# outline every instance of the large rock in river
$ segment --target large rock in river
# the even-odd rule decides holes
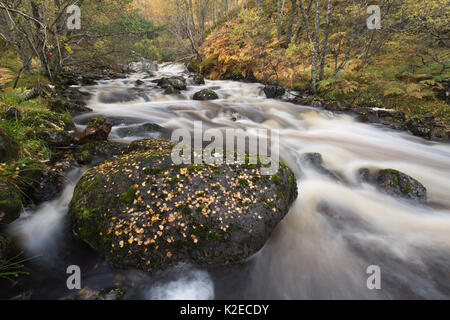
[[[275,227],[284,217],[297,196],[296,178],[290,169],[281,162],[279,172],[272,176],[261,176],[261,164],[227,165],[174,165],[171,159],[173,143],[152,139],[133,142],[125,154],[108,160],[86,172],[77,185],[70,206],[69,212],[75,235],[108,258],[118,267],[134,267],[147,271],[159,270],[181,262],[192,263],[198,265],[214,265],[242,261],[261,249]]]

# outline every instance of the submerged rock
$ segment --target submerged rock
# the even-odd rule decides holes
[[[119,90],[121,91],[105,92],[101,92],[98,97],[100,102],[103,103],[109,104],[116,103],[120,103],[133,101],[138,99],[142,96],[137,92],[129,90]]]
[[[81,145],[89,142],[100,141],[106,141],[112,128],[112,124],[105,119],[102,115],[97,117],[90,120],[87,127],[79,139],[79,144]]]
[[[147,139],[132,143],[126,154],[110,159],[86,172],[77,185],[68,210],[75,235],[120,267],[133,267],[147,271],[161,270],[181,262],[192,263],[198,265],[214,265],[242,261],[261,249],[275,227],[287,213],[290,206],[297,197],[296,177],[286,165],[281,165],[278,173],[272,176],[261,176],[261,164],[231,165],[174,165],[171,158],[171,151],[175,144],[155,139]]]
[[[194,100],[198,100],[202,101],[209,100],[214,100],[219,98],[219,95],[218,97],[217,93],[210,89],[204,89],[200,91],[195,93],[193,97]]]
[[[163,133],[167,135],[170,133],[170,130],[164,128],[157,124],[153,123],[145,123],[139,125],[120,128],[118,128],[115,132],[118,136],[122,138],[125,137],[146,137],[146,135],[156,133]]]
[[[331,171],[324,166],[323,161],[322,155],[319,153],[306,153],[302,155],[301,160],[312,167],[318,172],[328,176],[334,180],[341,181],[341,178]]]
[[[285,94],[285,90],[283,87],[276,85],[268,85],[264,87],[264,93],[265,93],[267,98],[271,98],[275,99],[276,98],[280,98]]]

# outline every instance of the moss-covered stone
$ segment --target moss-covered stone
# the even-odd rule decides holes
[[[200,91],[195,93],[193,97],[194,100],[214,100],[219,98],[219,95],[218,97],[217,93],[210,89],[204,89]]]
[[[427,193],[426,189],[420,182],[409,176],[397,170],[391,169],[386,169],[380,170],[375,174],[375,182],[379,189],[384,192],[391,195],[408,199],[424,203],[427,201]]]
[[[203,265],[242,261],[260,249],[264,244],[277,224],[287,213],[289,207],[297,197],[296,179],[290,169],[281,164],[278,173],[279,185],[268,179],[252,179],[261,175],[261,164],[251,168],[245,168],[240,165],[174,165],[170,156],[174,143],[152,139],[147,139],[132,143],[124,154],[108,160],[86,172],[76,186],[69,210],[74,232],[77,236],[120,267],[133,267],[148,271],[159,270],[181,262]],[[261,196],[265,197],[270,206],[260,201]]]

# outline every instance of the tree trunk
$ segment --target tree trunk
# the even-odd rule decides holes
[[[292,0],[292,5],[291,9],[290,18],[287,31],[286,39],[286,43],[289,45],[291,41],[292,36],[292,32],[294,21],[296,15],[297,7],[297,0]]]
[[[319,75],[319,79],[321,82],[324,78],[324,69],[327,51],[328,51],[328,42],[329,34],[330,24],[332,9],[332,0],[327,0],[327,5],[326,22],[326,26],[323,44],[321,54],[320,71]]]
[[[317,92],[317,67],[319,51],[320,39],[320,0],[316,0],[315,15],[314,39],[314,48],[312,58],[311,78],[312,80],[312,90],[315,95]]]

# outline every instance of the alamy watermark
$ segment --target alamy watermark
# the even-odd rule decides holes
[[[273,175],[277,173],[279,168],[279,134],[278,130],[272,129],[255,129],[254,132],[245,131],[241,129],[224,128],[225,134],[220,129],[210,129],[203,131],[202,121],[195,121],[194,124],[193,136],[188,129],[178,129],[172,132],[172,141],[180,141],[172,150],[171,156],[173,163],[177,165],[184,164],[193,164],[197,165],[204,164],[208,165],[225,163],[229,165],[254,164],[261,164],[261,175]],[[210,143],[204,148],[204,143]]]
[[[367,20],[367,28],[370,30],[377,30],[381,29],[381,11],[379,6],[377,5],[369,5],[367,9],[367,14],[369,14],[369,16]]]
[[[371,265],[367,267],[366,272],[366,273],[370,275],[367,279],[366,283],[367,287],[370,291],[375,289],[380,290],[381,288],[381,270],[379,266],[377,265]]]
[[[67,288],[70,290],[80,290],[81,288],[81,270],[79,266],[75,265],[71,265],[67,267],[66,272],[66,273],[70,275],[67,279],[66,282]]]
[[[79,6],[75,5],[72,5],[67,8],[67,14],[69,14],[69,16],[67,20],[66,25],[69,30],[80,30],[81,28],[81,10]]]

